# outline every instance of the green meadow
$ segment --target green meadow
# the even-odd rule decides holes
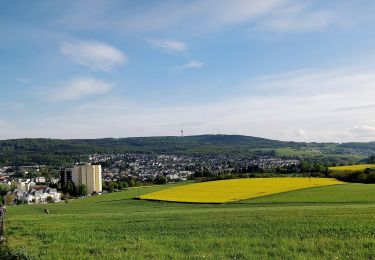
[[[157,186],[126,191],[56,204],[42,205],[27,205],[8,208],[5,224],[6,242],[3,246],[7,246],[13,254],[34,259],[177,259],[181,258],[194,259],[263,259],[267,258],[280,259],[369,259],[373,258],[375,250],[375,184],[346,184],[293,191],[234,203],[216,205],[171,203],[144,201],[133,199],[139,195],[169,187]],[[42,208],[48,208],[51,214],[43,215]]]

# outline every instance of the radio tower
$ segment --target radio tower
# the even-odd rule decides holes
[[[182,128],[181,133],[182,138],[184,136],[184,132]]]

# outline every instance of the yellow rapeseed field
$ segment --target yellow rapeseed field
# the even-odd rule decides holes
[[[345,171],[363,171],[367,168],[375,168],[375,164],[360,164],[358,165],[351,165],[343,166],[329,167],[329,170],[334,172]]]
[[[345,183],[331,178],[302,178],[286,177],[284,178],[258,178],[236,179],[214,181],[190,184],[171,188],[147,194],[140,196],[140,199],[150,200],[197,203],[222,203],[248,199],[262,196],[294,190],[312,187],[341,184]]]

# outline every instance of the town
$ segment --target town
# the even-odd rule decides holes
[[[201,155],[197,156],[177,155],[153,154],[130,153],[126,154],[94,154],[87,156],[87,163],[77,163],[68,167],[52,168],[45,165],[19,166],[7,166],[0,168],[1,195],[5,196],[5,203],[9,205],[14,204],[27,204],[36,203],[59,202],[70,198],[110,192],[136,186],[154,184],[165,184],[169,182],[175,182],[184,181],[198,177],[216,176],[224,174],[230,174],[270,172],[280,171],[285,172],[295,172],[301,161],[294,159],[283,159],[271,156],[245,156],[220,154],[216,155]]]
[[[120,179],[134,178],[141,182],[151,182],[159,176],[163,176],[169,181],[183,181],[194,175],[206,174],[211,175],[218,175],[227,173],[256,172],[270,172],[279,169],[295,169],[301,162],[295,159],[282,159],[277,157],[267,156],[255,156],[251,157],[244,155],[228,155],[224,154],[191,156],[183,155],[166,155],[144,154],[130,154],[104,155],[96,154],[89,157],[90,163],[101,163],[104,167],[104,171],[103,175],[106,181],[116,181]]]

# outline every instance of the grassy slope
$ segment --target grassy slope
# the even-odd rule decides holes
[[[43,215],[41,210],[44,206],[22,206],[10,208],[6,221],[6,228],[8,243],[12,250],[22,250],[25,254],[38,258],[128,258],[179,258],[185,256],[192,258],[281,258],[285,259],[312,258],[371,258],[375,248],[375,185],[348,184],[295,191],[246,201],[241,203],[218,205],[198,205],[155,202],[132,200],[138,194],[136,190],[73,201],[67,204],[48,205],[51,215]],[[141,193],[154,191],[165,187],[142,188]]]
[[[367,157],[366,155],[360,154],[348,154],[350,153],[340,154],[331,152],[323,151],[322,153],[314,152],[310,152],[307,150],[311,150],[315,147],[307,147],[295,148],[287,147],[285,148],[277,148],[275,149],[276,153],[277,156],[286,157],[299,157],[316,158],[331,157],[329,158],[342,159],[350,160],[354,162],[355,162],[366,159]],[[320,149],[316,147],[314,148],[319,150]]]

